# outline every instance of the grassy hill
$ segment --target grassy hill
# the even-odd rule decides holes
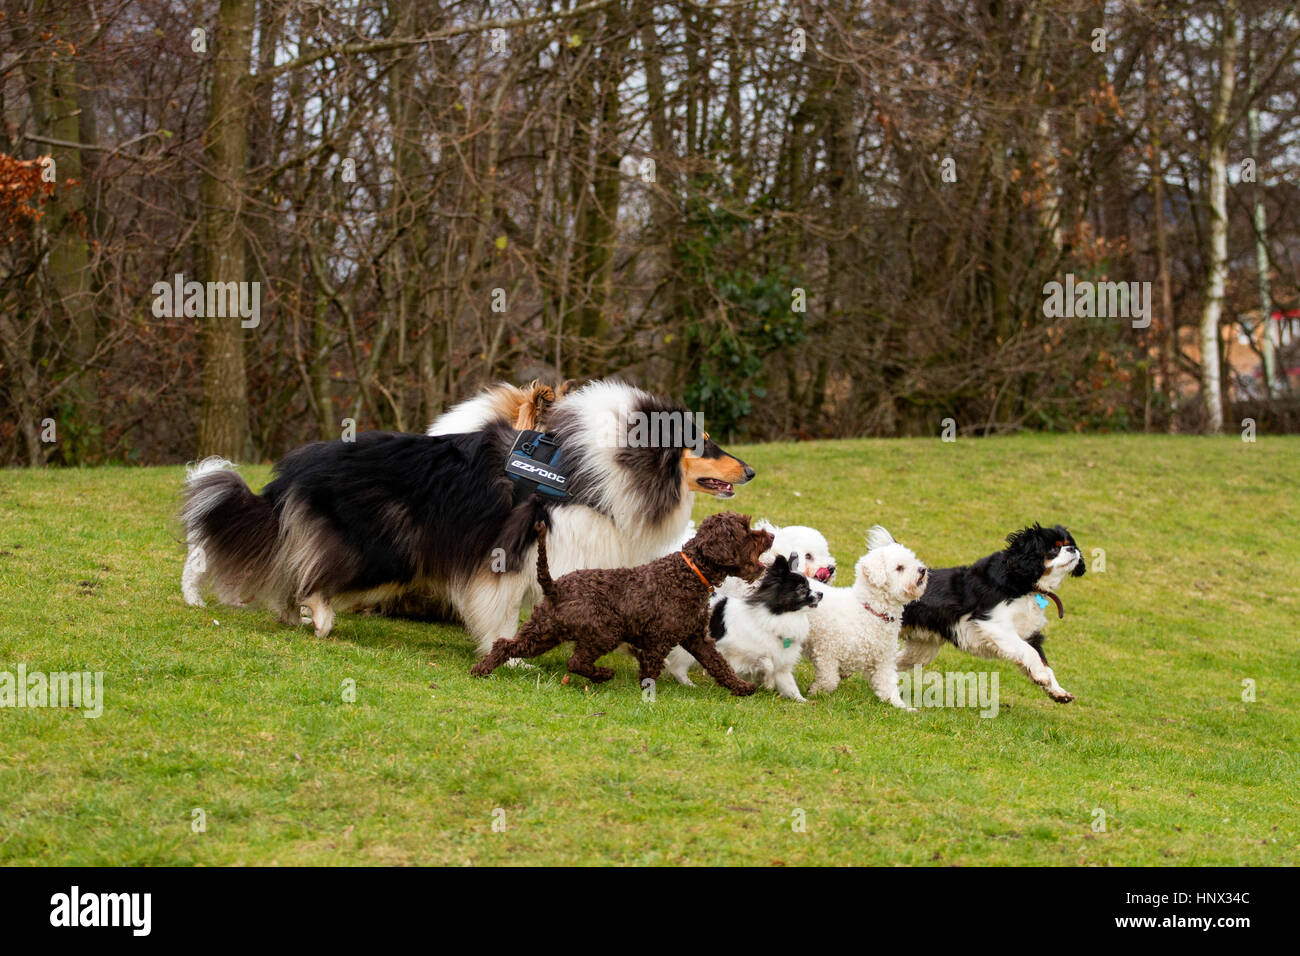
[[[759,471],[731,505],[760,517],[820,527],[845,568],[861,553],[866,528],[879,521],[933,566],[967,562],[999,547],[1005,533],[1033,520],[1067,523],[1089,560],[1089,574],[1062,587],[1066,618],[1049,626],[1048,657],[1076,703],[1057,706],[1013,668],[943,650],[936,669],[1000,672],[1000,711],[992,720],[969,708],[901,713],[879,702],[859,677],[817,704],[799,705],[766,692],[736,700],[706,679],[695,689],[663,683],[653,704],[642,700],[631,659],[616,656],[617,678],[604,686],[562,685],[564,650],[539,658],[537,670],[501,670],[488,682],[469,678],[473,649],[460,627],[342,615],[330,640],[281,626],[262,610],[185,607],[178,590],[183,551],[173,520],[182,468],[0,472],[0,671],[103,671],[105,702],[98,720],[67,710],[0,709],[0,864],[565,864],[1278,864],[1300,860],[1295,800],[1300,702],[1296,570],[1300,562],[1299,439],[1264,437],[1253,445],[1229,438],[1021,436],[986,440],[849,441],[733,448]],[[250,466],[243,472],[259,488],[269,469]],[[1245,680],[1254,681],[1256,701],[1242,701]],[[697,520],[719,505],[699,500]]]

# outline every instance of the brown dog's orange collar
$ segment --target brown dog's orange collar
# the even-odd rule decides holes
[[[715,588],[689,557],[682,551],[678,552],[688,566],[692,569],[702,582],[703,582],[711,595],[714,592]]]

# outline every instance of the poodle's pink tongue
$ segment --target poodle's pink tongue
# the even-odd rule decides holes
[[[816,570],[814,577],[820,582],[824,583],[830,579],[831,574],[829,569],[825,567],[821,567]]]

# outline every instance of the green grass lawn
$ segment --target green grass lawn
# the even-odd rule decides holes
[[[849,441],[736,448],[759,475],[731,504],[758,517],[820,527],[843,568],[859,556],[867,527],[879,521],[933,566],[970,561],[998,547],[1005,532],[1033,520],[1067,523],[1090,559],[1090,574],[1062,586],[1067,617],[1051,624],[1047,655],[1076,703],[1056,705],[1014,669],[944,649],[936,669],[1000,671],[1001,712],[992,720],[969,708],[902,713],[878,701],[859,677],[816,704],[800,705],[765,692],[737,700],[704,678],[696,689],[663,683],[653,704],[642,700],[631,659],[616,654],[617,678],[599,687],[562,683],[564,650],[539,658],[536,671],[503,669],[486,682],[467,676],[475,655],[460,627],[341,615],[330,640],[282,626],[261,610],[186,607],[178,589],[183,553],[173,520],[182,468],[0,472],[0,671],[103,671],[105,704],[99,720],[68,710],[0,709],[0,862],[12,864],[1289,864],[1300,859],[1296,809],[1300,657],[1297,653],[1300,439],[1026,436],[984,440]],[[1256,701],[1242,701],[1244,679],[1255,681]],[[244,469],[256,489],[269,470]],[[204,833],[191,827],[196,808],[207,817]],[[701,499],[696,519],[720,506]],[[1104,548],[1104,573],[1091,555]]]

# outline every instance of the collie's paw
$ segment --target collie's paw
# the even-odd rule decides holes
[[[1048,693],[1051,699],[1059,703],[1068,703],[1075,700],[1075,696],[1061,688],[1049,689]]]

